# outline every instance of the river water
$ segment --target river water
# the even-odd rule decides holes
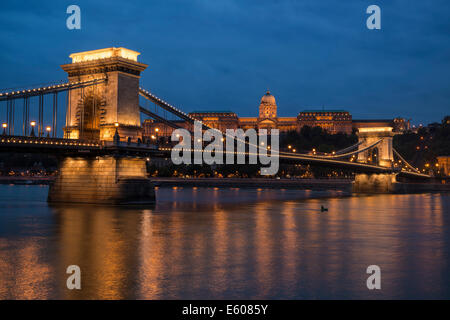
[[[158,188],[157,193],[158,202],[152,207],[84,206],[49,206],[46,202],[47,186],[13,186],[1,185],[0,190],[0,299],[331,299],[450,298],[450,194],[347,196],[338,192],[318,192],[290,190],[214,188]],[[66,286],[66,267],[77,264],[81,269],[81,290],[68,290]],[[378,265],[381,270],[381,290],[368,290],[366,284],[368,265]],[[328,208],[328,212],[321,212],[322,205]]]

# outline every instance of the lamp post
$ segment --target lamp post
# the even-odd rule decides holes
[[[7,123],[3,123],[2,125],[3,131],[3,135],[6,135],[6,128],[8,127]]]
[[[36,123],[35,121],[31,121],[30,124],[32,128],[30,135],[31,137],[35,137],[34,126],[35,128]]]
[[[155,130],[156,142],[158,143],[159,138],[158,134],[159,132],[159,128],[155,128]]]
[[[47,138],[50,138],[51,127],[49,126],[46,127],[47,134]]]
[[[120,137],[118,131],[119,123],[117,122],[114,123],[115,128],[115,132],[114,136],[113,141],[116,143],[120,142]]]

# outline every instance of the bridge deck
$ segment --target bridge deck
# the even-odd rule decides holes
[[[172,148],[157,147],[156,145],[137,143],[102,141],[94,141],[41,137],[7,136],[3,135],[0,139],[0,152],[41,153],[75,155],[85,156],[92,155],[113,155],[117,154],[138,157],[154,157],[169,158],[172,150]],[[400,173],[404,176],[418,178],[428,178],[428,175],[412,172],[400,171],[400,169],[383,167],[369,164],[342,160],[312,157],[306,155],[294,154],[279,154],[280,161],[286,163],[297,163],[354,170],[355,172],[376,173]]]

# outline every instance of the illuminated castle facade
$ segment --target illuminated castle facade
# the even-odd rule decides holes
[[[266,129],[269,131],[272,129],[277,129],[281,132],[286,132],[295,130],[300,131],[302,127],[307,126],[314,127],[318,126],[332,134],[340,133],[351,134],[352,130],[369,125],[374,126],[390,126],[394,127],[394,131],[404,131],[410,125],[405,123],[404,119],[398,118],[391,120],[353,120],[351,115],[348,111],[342,110],[305,110],[301,112],[295,117],[278,117],[276,99],[268,90],[260,100],[258,117],[239,117],[235,112],[227,111],[196,111],[189,113],[190,116],[203,122],[210,127],[218,129],[223,132],[227,129]],[[157,138],[170,136],[174,129],[160,122],[148,119],[144,121],[144,137]],[[184,128],[189,128],[188,124],[183,121],[178,121],[177,126]]]

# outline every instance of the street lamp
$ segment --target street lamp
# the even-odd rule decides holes
[[[113,139],[114,142],[117,143],[120,141],[120,137],[118,131],[119,123],[117,122],[114,123],[115,129],[115,133]]]
[[[50,138],[51,127],[49,126],[46,127],[47,134],[47,138]]]
[[[32,128],[30,135],[32,137],[36,136],[35,135],[34,128],[36,124],[36,123],[35,121],[31,121],[30,124]]]
[[[7,123],[3,123],[2,125],[3,129],[3,135],[6,135],[6,128],[8,127]]]
[[[159,139],[159,135],[158,137],[159,129],[160,128],[155,128],[155,135],[157,142]]]

